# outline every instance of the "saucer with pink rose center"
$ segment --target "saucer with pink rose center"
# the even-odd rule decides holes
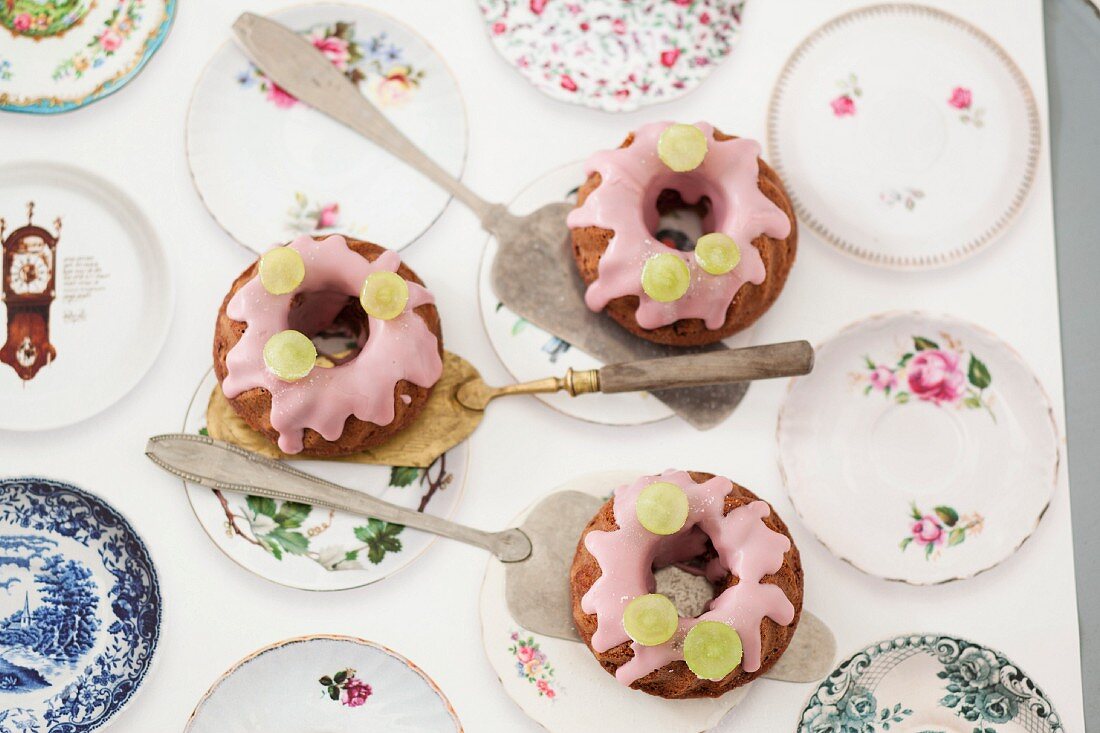
[[[997,336],[977,326],[952,317],[907,312],[878,315],[852,325],[817,347],[814,372],[792,381],[779,415],[777,432],[780,466],[793,506],[804,522],[834,554],[869,574],[922,586],[970,577],[1007,559],[1034,530],[1052,498],[1059,469],[1059,436],[1047,394],[1023,359]]]
[[[245,657],[218,678],[197,704],[188,721],[184,733],[232,733],[320,731],[440,731],[463,731],[452,705],[434,681],[412,661],[378,643],[348,636],[314,635],[279,641]]]
[[[1028,78],[992,36],[960,18],[920,4],[884,4],[860,8],[840,15],[813,32],[793,50],[773,89],[768,118],[768,159],[784,180],[801,223],[839,250],[875,265],[911,269],[949,265],[987,246],[1007,230],[1025,204],[1036,175],[1041,140],[1038,108]]]

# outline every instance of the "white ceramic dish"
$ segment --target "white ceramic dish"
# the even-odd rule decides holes
[[[582,643],[535,635],[521,627],[509,613],[505,593],[505,569],[501,562],[490,558],[481,590],[480,605],[483,644],[489,662],[509,697],[534,721],[552,733],[566,733],[597,728],[605,733],[634,733],[641,730],[657,730],[669,733],[697,733],[717,725],[724,715],[744,698],[752,683],[714,699],[668,700],[624,687],[597,662],[587,647]],[[579,491],[602,497],[610,495],[615,488],[638,477],[639,471],[608,471],[579,477],[555,489]],[[520,526],[534,505],[513,519],[511,526]]]
[[[2,275],[6,332],[0,336],[0,429],[27,431],[53,428],[79,422],[109,407],[132,389],[153,364],[165,340],[172,315],[173,283],[154,227],[124,192],[100,177],[61,163],[27,162],[0,167],[0,216],[4,221],[5,257]],[[33,215],[28,228],[28,205],[33,203]]]
[[[461,724],[447,698],[432,679],[411,661],[380,644],[344,636],[316,635],[281,641],[247,656],[220,677],[200,700],[185,728],[186,733],[298,733],[308,731],[403,733],[410,731],[462,731]]]
[[[187,122],[187,151],[193,179],[202,200],[217,222],[236,240],[258,253],[303,233],[337,233],[372,241],[398,250],[414,241],[437,219],[449,200],[448,194],[408,166],[339,123],[295,100],[267,79],[232,42],[225,43],[209,62],[194,90]],[[443,60],[416,31],[380,12],[360,6],[320,2],[268,13],[273,19],[302,32],[358,85],[364,95],[431,158],[455,176],[461,176],[467,149],[466,113],[457,82]]]
[[[1011,348],[989,332],[957,319],[917,313],[896,313],[872,317],[850,326],[818,347],[813,374],[793,380],[779,414],[777,434],[781,470],[793,504],[803,521],[834,554],[872,575],[923,585],[970,577],[1008,558],[1034,530],[1053,495],[1059,464],[1059,438],[1047,396],[1029,368]]]
[[[160,47],[167,35],[176,11],[176,0],[5,0],[0,6],[0,110],[46,114],[73,110],[102,98],[123,87],[139,72]]]
[[[306,590],[333,591],[360,587],[384,579],[415,561],[437,539],[434,535],[373,519],[303,505],[215,491],[185,482],[192,509],[206,533],[223,552],[244,568],[275,583]],[[427,470],[319,460],[294,461],[296,467],[340,484],[365,491],[386,501],[446,518],[452,517],[464,492],[469,458],[468,440],[451,449]],[[197,433],[205,430],[207,402],[217,382],[212,369],[198,387],[185,417],[184,432]]]
[[[603,363],[521,318],[497,300],[491,282],[492,263],[499,246],[495,238],[489,236],[481,259],[479,277],[479,305],[483,323],[495,352],[511,375],[518,381],[527,381],[564,373],[567,368],[582,370],[601,367]],[[541,401],[561,413],[590,422],[612,425],[638,425],[662,420],[673,416],[672,410],[648,393],[593,394],[575,398],[563,393],[535,396]],[[546,204],[563,200],[575,200],[576,191],[585,178],[583,163],[579,161],[552,170],[523,189],[509,205],[510,210],[522,213],[532,211]],[[732,348],[751,345],[753,328],[751,327],[724,342]]]
[[[770,102],[768,129],[769,159],[786,183],[801,222],[838,249],[872,264],[903,268],[933,267],[952,263],[986,246],[1004,232],[1024,203],[1034,181],[1040,145],[1039,116],[1031,88],[1019,68],[993,39],[963,20],[923,5],[893,4],[865,7],[839,16],[812,33],[793,53],[781,73]]]

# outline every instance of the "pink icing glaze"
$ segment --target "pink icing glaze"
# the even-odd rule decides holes
[[[615,232],[599,263],[597,279],[587,288],[585,302],[592,311],[600,311],[614,298],[635,294],[641,300],[635,315],[638,325],[649,330],[688,318],[702,318],[709,329],[721,328],[732,299],[745,282],[760,284],[765,280],[765,266],[752,241],[762,234],[782,240],[790,235],[791,223],[785,213],[758,190],[760,144],[744,138],[719,142],[714,139],[712,126],[703,122],[694,124],[706,135],[709,149],[701,166],[687,173],[674,173],[658,157],[657,144],[661,134],[672,122],[658,122],[639,127],[630,146],[594,153],[586,163],[586,176],[598,171],[602,182],[566,220],[571,228],[597,226]],[[724,232],[740,246],[742,260],[729,274],[711,275],[699,266],[691,252],[680,252],[664,245],[651,233],[658,229],[657,197],[663,189],[676,189],[689,206],[708,196],[712,209],[702,224],[707,232]],[[675,253],[688,264],[692,281],[684,297],[666,304],[651,299],[641,288],[641,272],[646,260],[656,253]]]
[[[702,484],[695,483],[687,472],[668,470],[658,477],[646,476],[615,490],[613,508],[618,529],[612,532],[592,531],[585,536],[585,546],[598,562],[602,574],[580,601],[583,612],[597,614],[597,629],[592,638],[592,647],[601,653],[630,640],[623,626],[624,607],[637,596],[655,592],[653,569],[689,560],[702,553],[708,536],[719,556],[707,567],[707,577],[715,582],[731,573],[740,580],[711,601],[706,612],[694,619],[680,617],[677,633],[665,644],[648,647],[632,642],[633,658],[616,671],[616,679],[627,686],[649,673],[673,661],[683,660],[682,645],[687,632],[700,621],[713,620],[732,625],[741,637],[744,653],[741,667],[750,674],[761,668],[761,622],[765,616],[784,627],[794,621],[794,606],[778,586],[759,582],[764,577],[779,571],[791,544],[786,536],[768,528],[762,520],[770,514],[770,506],[761,500],[737,508],[723,516],[724,498],[732,489],[732,481],[717,476]],[[635,509],[637,498],[646,486],[658,480],[671,482],[683,488],[689,499],[689,515],[684,527],[674,535],[660,536],[647,531],[638,521]]]
[[[349,415],[382,426],[390,424],[395,416],[394,392],[397,382],[405,380],[425,388],[432,387],[443,373],[437,339],[414,308],[434,302],[430,293],[420,285],[408,281],[409,299],[403,314],[389,321],[367,316],[368,336],[357,356],[330,368],[315,367],[307,377],[295,382],[282,381],[265,368],[262,351],[270,336],[292,327],[311,336],[332,322],[350,296],[357,297],[368,274],[378,271],[396,272],[401,262],[397,252],[387,251],[371,263],[348,247],[345,237],[335,235],[318,242],[304,235],[288,245],[300,253],[305,263],[305,280],[292,294],[272,295],[265,290],[258,276],[251,279],[229,301],[226,312],[231,319],[248,324],[244,334],[226,356],[227,375],[221,386],[226,397],[231,399],[252,388],[261,387],[272,393],[271,424],[279,433],[278,445],[282,451],[292,454],[302,450],[304,428],[312,428],[330,442],[339,438]],[[308,306],[290,311],[291,301],[296,293],[309,294]]]

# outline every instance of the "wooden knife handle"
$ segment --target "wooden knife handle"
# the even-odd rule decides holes
[[[813,347],[806,341],[790,342],[608,365],[599,370],[600,392],[611,393],[658,390],[794,376],[807,374],[812,370],[814,359]]]

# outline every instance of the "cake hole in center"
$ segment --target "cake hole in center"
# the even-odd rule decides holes
[[[706,611],[710,602],[718,595],[718,590],[706,576],[705,571],[708,558],[713,556],[713,549],[709,553],[685,562],[678,562],[655,570],[654,575],[656,586],[656,592],[667,596],[673,603],[681,616],[690,618],[697,617]]]
[[[658,196],[656,205],[658,218],[657,226],[653,234],[657,240],[674,249],[686,252],[694,251],[697,239],[707,232],[706,223],[712,214],[712,203],[710,198],[704,195],[695,204],[687,204],[680,192],[674,189],[667,188],[662,190]]]
[[[292,299],[288,318],[289,328],[302,332],[310,338],[317,348],[319,357],[323,357],[334,365],[345,363],[360,353],[369,333],[367,318],[357,298],[337,293],[302,293]]]

